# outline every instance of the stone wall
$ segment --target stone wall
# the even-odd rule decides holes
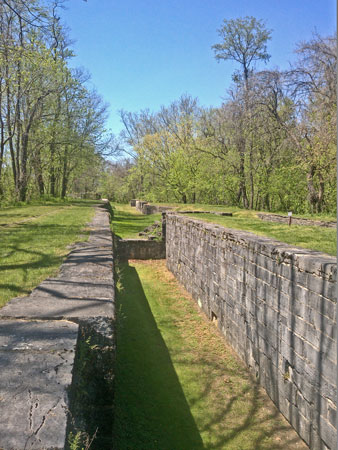
[[[171,207],[161,206],[149,204],[149,203],[145,201],[135,200],[131,200],[130,205],[130,206],[134,206],[143,214],[147,215],[159,213],[171,210],[172,209]]]
[[[129,239],[121,240],[114,238],[114,245],[118,255],[119,259],[122,261],[130,259],[139,259],[143,260],[152,259],[166,259],[166,253],[165,242],[161,241],[152,241],[137,239]]]
[[[337,223],[332,221],[321,221],[301,218],[297,218],[292,215],[292,224],[296,225],[311,226],[317,226],[333,228],[337,227]],[[290,217],[276,214],[262,213],[256,214],[261,220],[289,224],[289,218]]]
[[[328,255],[289,246],[282,243],[248,233],[229,229],[170,213],[166,221],[167,266],[190,293],[210,319],[216,321],[218,327],[235,350],[257,376],[271,398],[311,449],[336,449],[336,378],[337,374],[336,335],[336,260]]]

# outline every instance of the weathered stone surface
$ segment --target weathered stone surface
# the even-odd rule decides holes
[[[172,208],[173,207],[160,206],[156,205],[152,205],[145,201],[133,200],[130,202],[131,206],[135,206],[140,212],[146,215],[154,214],[157,213],[171,210]]]
[[[67,392],[72,380],[72,370],[78,333],[78,325],[67,321],[12,321],[1,320],[0,325],[0,365],[1,369],[0,386],[0,448],[6,450],[39,449],[51,448],[56,449],[64,449],[66,438],[67,413],[69,405]]]
[[[298,225],[309,226],[314,226],[331,227],[333,228],[337,226],[337,223],[332,221],[322,221],[307,219],[297,218],[292,216],[292,224]],[[268,221],[282,223],[289,223],[289,217],[287,216],[280,215],[276,214],[260,213],[261,214],[257,214],[259,218],[265,221]]]
[[[230,216],[230,218],[233,214],[229,212],[212,211],[194,210],[183,210],[178,212],[181,214],[212,214],[222,216]]]
[[[328,255],[291,246],[246,232],[224,228],[169,212],[166,216],[166,236],[167,266],[192,295],[210,319],[217,317],[218,326],[229,342],[241,357],[256,374],[269,395],[301,436],[313,449],[328,448],[333,449],[337,434],[333,418],[335,414],[337,360],[336,349],[337,342],[336,323],[336,259]]]
[[[0,310],[0,318],[4,317],[54,319],[61,319],[65,318],[77,321],[85,318],[99,316],[114,318],[114,305],[112,301],[114,297],[114,287],[112,281],[100,282],[96,282],[92,280],[74,278],[69,279],[62,278],[58,279],[47,279],[27,297],[15,298]]]
[[[84,416],[78,421],[74,414],[80,414],[83,405],[75,401],[79,398],[86,401],[86,408],[91,411],[100,410],[101,405],[95,394],[112,401],[113,363],[115,351],[114,330],[114,295],[112,238],[107,211],[99,206],[90,225],[91,231],[89,241],[75,244],[60,270],[58,277],[46,279],[27,297],[14,299],[0,310],[0,449],[9,450],[36,449],[64,449],[67,431],[92,431],[102,418],[99,414],[89,420]],[[89,358],[86,364],[91,368],[81,375],[81,383],[70,388],[74,366],[75,346],[77,360],[83,362],[83,348]],[[101,443],[111,439],[111,421],[109,417],[105,426],[97,432],[98,448],[105,448]],[[91,396],[82,395],[79,390],[86,390],[90,382]],[[95,373],[95,384],[85,377]],[[72,415],[71,426],[67,416],[69,407]],[[72,403],[68,399],[68,393],[72,393]],[[75,373],[77,382],[80,375]]]
[[[112,437],[114,382],[115,339],[114,322],[106,317],[96,317],[87,320],[80,325],[78,345],[73,373],[73,381],[70,394],[70,407],[73,419],[69,424],[68,430],[74,435],[79,431],[85,431],[90,436],[97,435],[92,448],[101,449],[113,449]]]
[[[125,240],[116,240],[116,247],[118,255],[120,260],[137,259],[166,259],[166,249],[165,242],[161,241],[151,241],[132,239],[127,239]]]

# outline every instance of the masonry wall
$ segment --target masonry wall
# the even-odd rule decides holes
[[[217,325],[228,341],[259,379],[264,388],[283,414],[312,449],[336,449],[336,375],[337,371],[336,332],[336,259],[327,255],[292,247],[282,243],[248,233],[229,229],[174,214],[167,214],[166,237],[167,266],[191,294],[210,319],[217,321]]]
[[[135,200],[131,200],[130,205],[130,206],[134,206],[143,214],[147,215],[154,214],[170,210],[173,208],[169,207],[156,205],[152,205],[145,201]]]
[[[115,246],[120,260],[137,259],[145,260],[150,259],[166,259],[166,251],[165,242],[161,241],[152,241],[137,239],[133,239],[119,240],[115,238],[114,241],[114,246]]]

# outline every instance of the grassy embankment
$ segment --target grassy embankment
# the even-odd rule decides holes
[[[315,226],[305,226],[292,224],[291,227],[285,224],[263,221],[257,216],[258,211],[253,211],[245,210],[234,207],[229,207],[210,205],[197,205],[168,204],[168,206],[172,206],[175,210],[218,211],[232,212],[233,216],[231,217],[200,213],[196,214],[190,214],[188,216],[201,220],[218,224],[228,228],[238,229],[251,232],[255,234],[271,238],[288,244],[322,252],[335,256],[337,253],[337,235],[336,228],[330,228]],[[337,216],[327,215],[296,215],[295,217],[326,221],[335,221]],[[279,214],[287,215],[283,212]]]
[[[230,450],[283,449],[307,448],[277,410],[216,329],[199,311],[195,304],[165,267],[165,261],[130,261],[119,266],[120,278],[118,283],[117,302],[118,311],[116,377],[114,437],[114,450],[136,449],[173,450],[224,449]],[[135,210],[128,216],[128,208],[116,207],[112,228],[122,236],[130,236],[132,220],[136,217],[135,228],[139,224]]]
[[[113,210],[113,214],[114,218],[113,223],[113,230],[115,235],[119,237],[124,239],[133,238],[137,238],[142,239],[138,235],[138,233],[144,230],[148,226],[152,224],[156,221],[160,221],[162,216],[161,214],[157,214],[147,215],[142,214],[134,207],[125,204],[121,204],[111,203]]]
[[[168,272],[163,261],[131,261],[120,266],[120,280],[117,298],[118,306],[117,349],[115,393],[114,449],[181,450],[216,449],[237,450],[276,449],[290,450],[307,448],[283,417],[279,413],[267,396],[211,323],[200,313],[192,300],[178,284],[173,275]]]
[[[0,208],[0,307],[13,297],[26,295],[44,279],[56,273],[64,258],[69,251],[68,246],[78,240],[86,240],[88,236],[85,226],[91,219],[94,213],[93,204],[98,202],[80,200],[57,202],[43,202],[30,205],[15,207]]]

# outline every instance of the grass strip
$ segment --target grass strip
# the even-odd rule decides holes
[[[78,240],[82,232],[81,240],[86,240],[90,232],[84,229],[85,225],[90,221],[94,214],[93,201],[74,201],[62,206],[58,204],[52,205],[39,205],[10,208],[0,211],[0,221],[6,221],[7,226],[0,228],[0,306],[4,306],[8,300],[14,297],[28,295],[33,288],[46,278],[56,273],[64,258],[69,252],[68,246]],[[21,223],[14,223],[21,220],[26,220]]]
[[[114,214],[113,215],[112,226],[114,234],[118,237],[125,239],[135,238],[142,239],[142,238],[138,236],[138,233],[142,231],[147,227],[152,224],[156,221],[161,221],[161,214],[157,214],[145,215],[141,213],[134,207],[128,206],[130,205],[112,203],[112,206]]]
[[[307,447],[277,410],[267,396],[211,323],[200,313],[195,303],[166,268],[164,261],[131,261],[120,266],[120,278],[117,296],[118,308],[116,378],[114,436],[114,449],[177,450],[220,449],[234,450],[279,449],[302,449]]]
[[[234,212],[232,217],[214,215],[201,213],[197,214],[190,214],[189,217],[217,224],[229,228],[242,230],[251,232],[255,234],[275,239],[279,241],[284,242],[291,245],[318,251],[336,256],[337,252],[337,233],[336,228],[329,228],[314,226],[290,225],[279,223],[262,221],[254,214],[247,211],[241,211],[239,212]]]
[[[238,213],[243,216],[252,217],[257,215],[257,213],[274,214],[283,215],[287,217],[288,211],[275,211],[271,212],[254,210],[248,210],[234,206],[214,205],[194,203],[196,204],[169,203],[159,203],[158,206],[168,206],[172,208],[176,211],[210,211],[227,212]],[[323,221],[336,221],[337,219],[336,214],[324,213],[318,213],[314,214],[293,214],[293,217],[296,218],[316,220]]]

